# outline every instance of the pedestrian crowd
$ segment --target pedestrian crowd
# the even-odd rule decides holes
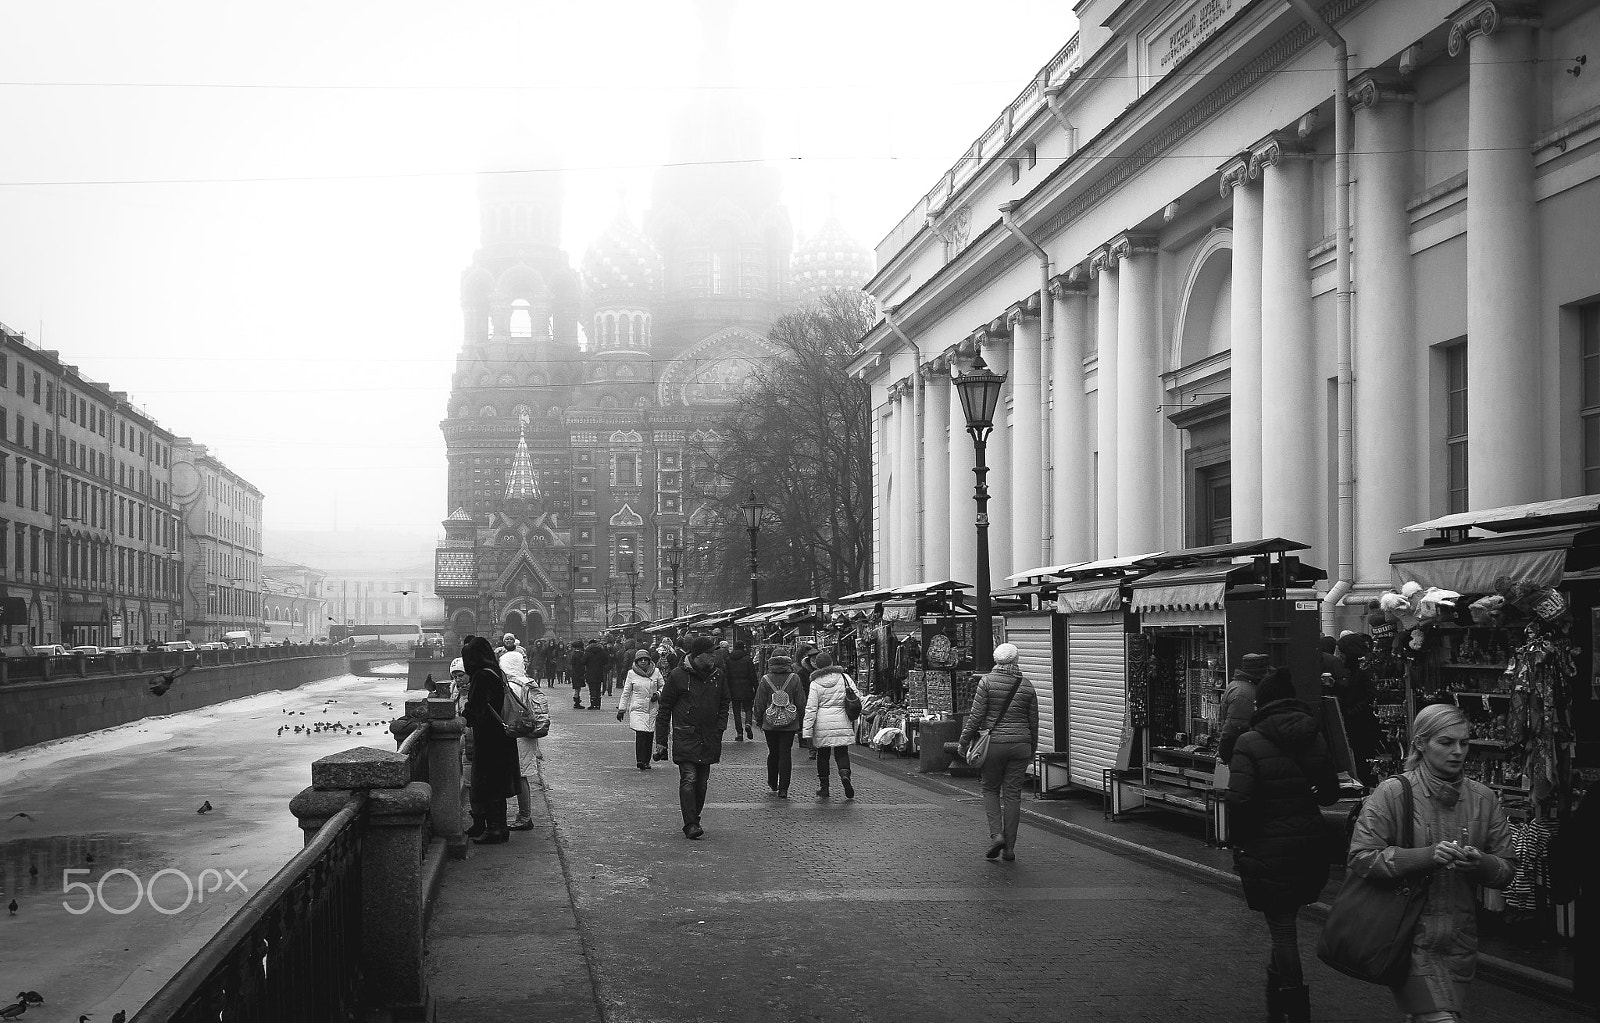
[[[1368,794],[1347,825],[1322,813],[1345,795],[1337,763],[1314,709],[1300,698],[1291,673],[1259,653],[1244,654],[1220,701],[1217,779],[1229,811],[1233,856],[1247,905],[1265,918],[1265,990],[1269,1023],[1301,1023],[1310,1019],[1310,992],[1298,932],[1300,909],[1320,900],[1334,861],[1347,865],[1346,890],[1366,885],[1427,891],[1410,931],[1399,934],[1401,967],[1384,981],[1411,1023],[1452,1023],[1465,1019],[1466,991],[1476,969],[1476,892],[1508,885],[1517,871],[1510,829],[1493,790],[1464,776],[1469,720],[1455,705],[1425,705],[1415,716],[1403,771],[1382,781],[1364,774],[1378,740],[1365,661],[1371,641],[1349,633],[1323,648],[1323,687],[1340,699],[1340,717]],[[508,693],[549,715],[543,689],[571,684],[574,710],[594,710],[614,694],[616,719],[632,731],[634,766],[642,772],[669,760],[677,767],[682,834],[693,841],[707,834],[703,817],[710,780],[731,718],[734,742],[753,741],[759,728],[766,743],[767,786],[773,799],[789,799],[796,740],[816,762],[819,801],[833,798],[833,774],[846,801],[857,795],[850,760],[862,698],[855,681],[823,649],[776,647],[759,666],[747,646],[714,634],[666,637],[523,644],[507,633],[498,649],[483,637],[468,637],[451,672],[469,732],[470,767],[463,775],[473,822],[468,834],[478,843],[506,842],[511,831],[531,829],[530,787],[540,777],[538,738],[507,735]],[[978,680],[956,749],[980,773],[987,828],[986,859],[1015,861],[1023,789],[1039,743],[1039,696],[1012,643],[993,649],[994,667]],[[1357,918],[1356,930],[1383,931],[1384,920]],[[1336,949],[1321,956],[1348,973]],[[518,816],[508,821],[507,802],[515,798]]]

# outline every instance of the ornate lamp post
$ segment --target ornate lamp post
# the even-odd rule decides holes
[[[667,564],[671,571],[672,611],[672,616],[675,620],[679,616],[678,591],[679,587],[679,571],[682,563],[683,549],[675,546],[667,548],[664,552],[667,559]]]
[[[749,555],[750,567],[750,605],[754,607],[759,605],[758,592],[758,565],[757,538],[764,511],[765,505],[757,500],[752,489],[746,502],[740,505],[745,517],[747,530],[749,534],[750,551]]]
[[[980,353],[969,371],[955,376],[955,386],[960,398],[968,432],[974,439],[976,455],[975,476],[976,521],[977,595],[974,660],[977,670],[986,671],[993,667],[988,530],[988,499],[986,453],[987,438],[993,427],[994,414],[1006,376],[989,370]]]
[[[639,620],[636,595],[641,576],[637,561],[631,562],[627,574],[629,579],[630,595],[630,624]]]

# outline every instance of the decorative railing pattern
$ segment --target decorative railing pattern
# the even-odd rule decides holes
[[[369,796],[359,792],[315,834],[309,843],[242,907],[234,917],[133,1017],[133,1023],[184,1023],[221,1020],[255,1023],[353,1021],[357,1016],[361,991],[362,905],[361,827]]]

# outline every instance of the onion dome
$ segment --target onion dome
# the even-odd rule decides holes
[[[862,289],[871,276],[874,262],[871,252],[849,235],[834,216],[830,216],[819,232],[801,244],[791,260],[792,277],[797,295],[803,300],[830,288]]]
[[[584,276],[598,304],[606,304],[608,298],[626,297],[626,304],[634,306],[647,302],[660,286],[663,274],[662,260],[650,241],[629,219],[625,211],[619,210],[613,221],[589,248],[583,259]]]

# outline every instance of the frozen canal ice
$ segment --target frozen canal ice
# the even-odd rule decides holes
[[[0,906],[17,901],[17,913],[0,912],[0,991],[38,990],[47,1002],[26,1012],[29,1022],[76,1021],[81,1013],[107,1020],[120,1008],[132,1015],[262,885],[303,846],[303,838],[288,802],[310,783],[311,761],[336,751],[363,746],[394,750],[387,723],[404,712],[406,679],[345,676],[0,754]],[[295,735],[292,727],[336,723],[345,727]],[[212,812],[196,813],[209,800]]]

